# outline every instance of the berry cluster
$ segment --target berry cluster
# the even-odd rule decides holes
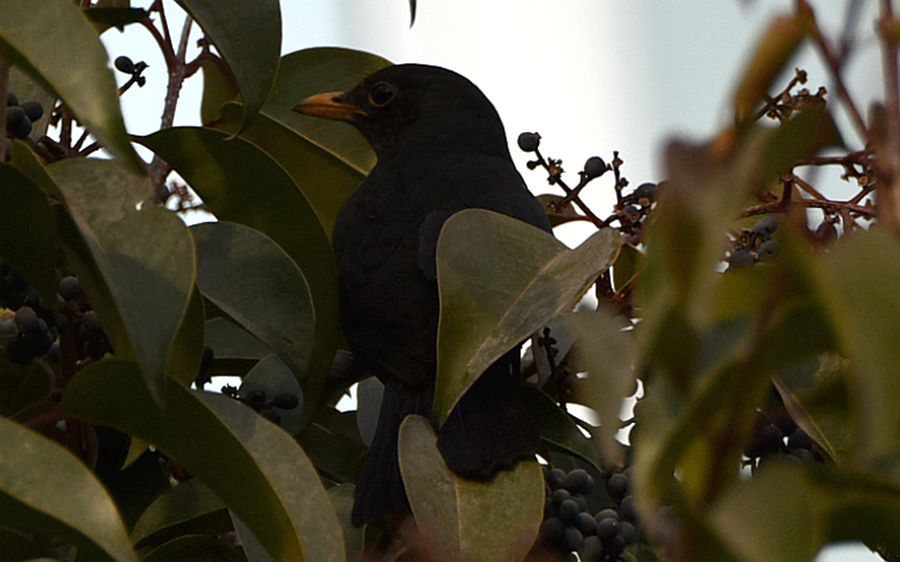
[[[732,241],[730,254],[726,259],[730,269],[736,269],[769,259],[776,254],[778,246],[773,236],[778,228],[778,220],[771,215],[759,221],[752,229],[745,229]]]
[[[618,559],[628,545],[633,544],[638,536],[635,527],[636,514],[633,498],[630,494],[629,476],[627,472],[613,474],[607,481],[607,492],[617,502],[614,507],[604,509],[593,515],[588,511],[586,496],[593,490],[594,480],[584,469],[576,469],[567,473],[557,468],[548,473],[548,497],[545,509],[545,517],[541,529],[541,535],[546,544],[566,552],[579,551],[584,562],[610,562]]]
[[[802,430],[786,412],[781,412],[777,415],[771,416],[762,411],[758,411],[753,430],[744,450],[744,454],[749,459],[748,464],[755,470],[776,459],[797,462],[820,462],[825,459],[822,453],[809,435]]]
[[[7,134],[15,138],[22,139],[26,138],[31,134],[33,123],[40,119],[44,113],[44,109],[40,103],[36,101],[24,101],[20,103],[17,97],[12,91],[8,91],[6,95],[6,128]]]
[[[225,385],[222,389],[222,393],[234,399],[239,400],[253,409],[268,420],[277,425],[281,425],[282,420],[280,415],[275,409],[288,410],[292,410],[298,407],[299,403],[299,399],[296,395],[289,393],[280,393],[270,400],[264,390],[260,389],[252,389],[245,392],[231,385]]]
[[[20,275],[5,263],[0,263],[0,342],[3,342],[9,362],[20,364],[25,364],[38,357],[45,356],[50,350],[58,334],[58,318],[51,312],[43,307],[37,291]]]

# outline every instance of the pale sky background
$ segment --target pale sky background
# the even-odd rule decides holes
[[[536,194],[549,191],[543,174],[526,170],[527,156],[515,147],[515,137],[524,130],[541,132],[543,154],[562,159],[572,181],[586,158],[596,154],[608,161],[614,149],[625,162],[623,172],[633,184],[664,179],[660,150],[673,135],[702,140],[730,121],[731,93],[752,47],[774,14],[791,10],[792,0],[419,0],[416,25],[409,30],[408,0],[282,0],[284,54],[312,46],[345,46],[374,52],[395,62],[420,62],[445,66],[468,76],[493,102],[504,120],[513,155],[526,181]],[[164,62],[147,34],[136,25],[123,35],[113,30],[103,36],[111,57],[124,54],[149,63],[147,87],[133,88],[122,98],[127,126],[132,133],[145,134],[158,129],[165,88]],[[864,101],[879,95],[880,68],[877,45],[871,35],[875,2],[864,2],[859,26],[866,34],[848,71],[848,82]],[[200,76],[186,82],[175,124],[199,124]],[[814,92],[822,84],[834,92],[812,48],[807,48],[793,64],[809,71],[809,89]],[[861,562],[880,559],[862,547],[829,547],[816,562]],[[602,216],[614,202],[611,179],[604,177],[585,190],[587,200]],[[830,29],[840,29],[846,1],[816,0],[818,18]],[[590,227],[575,224],[558,233],[571,246],[590,232]],[[181,27],[180,9],[167,0],[169,20],[176,35]],[[842,193],[842,184],[833,180],[825,193]],[[844,127],[845,138],[858,148],[849,127]],[[151,2],[134,0],[133,5],[145,7]]]

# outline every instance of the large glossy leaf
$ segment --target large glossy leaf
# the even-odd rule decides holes
[[[91,23],[70,0],[47,0],[37,3],[27,0],[6,0],[0,3],[0,48],[4,57],[21,68],[46,89],[59,95],[76,118],[87,126],[108,149],[136,173],[144,173],[145,165],[132,148],[122,118],[115,81],[108,66],[108,58]]]
[[[55,306],[57,281],[54,268],[57,258],[57,252],[54,220],[47,198],[39,188],[17,170],[7,165],[0,165],[0,198],[4,202],[0,207],[0,256],[5,262],[13,267],[38,289],[45,306]]]
[[[252,2],[237,0],[176,0],[199,23],[205,34],[228,64],[235,78],[244,102],[243,125],[250,121],[265,101],[271,89],[279,63],[282,26],[279,0],[256,0]]]
[[[710,519],[713,526],[726,543],[744,560],[765,560],[775,562],[790,562],[813,559],[821,547],[828,543],[846,540],[870,540],[881,545],[897,547],[900,543],[900,489],[867,479],[859,474],[842,475],[832,470],[805,470],[800,467],[786,464],[764,468],[753,479],[734,486],[711,510]]]
[[[620,243],[617,234],[610,229],[599,230],[575,250],[570,250],[547,233],[518,220],[496,213],[479,209],[469,209],[452,216],[444,225],[438,242],[437,266],[441,308],[438,339],[438,373],[434,409],[439,421],[445,420],[458,400],[490,364],[557,315],[571,310],[597,276],[610,266]]]
[[[244,558],[239,554],[237,550],[228,546],[216,538],[202,534],[180,536],[151,550],[142,557],[142,562],[169,562],[177,560],[179,562],[243,562]]]
[[[900,284],[900,243],[886,232],[872,231],[841,242],[826,258],[818,278],[823,299],[830,313],[844,353],[850,359],[852,414],[859,429],[856,445],[864,458],[871,460],[894,459],[895,467],[900,454],[900,349],[896,337],[900,332],[900,301],[895,290]]]
[[[339,525],[312,464],[290,436],[239,402],[222,395],[187,390],[177,385],[166,386],[165,414],[161,413],[139,382],[140,377],[134,363],[109,358],[82,369],[68,386],[62,405],[63,411],[95,423],[114,427],[153,443],[208,486],[232,510],[240,516],[276,559],[287,561],[342,561],[344,554]]]
[[[49,533],[74,542],[98,559],[116,562],[136,561],[125,527],[113,501],[103,487],[79,460],[58,444],[14,422],[0,418],[0,525],[26,532]]]
[[[216,317],[206,321],[206,345],[212,349],[214,353],[213,371],[220,374],[241,373],[246,372],[259,360],[273,351],[251,334],[224,317]]]
[[[48,169],[64,197],[68,214],[77,231],[78,240],[65,240],[73,266],[79,272],[86,292],[112,340],[115,351],[120,356],[129,357],[132,349],[140,365],[147,386],[156,400],[161,398],[170,349],[187,310],[195,280],[194,247],[187,229],[177,215],[157,207],[135,208],[149,184],[143,179],[132,175],[114,162],[90,159],[68,159],[53,165]]]
[[[197,225],[191,229],[198,248],[198,286],[203,295],[242,326],[278,353],[294,372],[294,376],[300,379],[306,377],[315,326],[315,315],[308,285],[303,274],[292,260],[271,238],[252,228],[235,223],[216,222]]]
[[[158,154],[178,171],[200,195],[211,211],[221,220],[237,222],[255,228],[275,241],[299,267],[308,283],[315,309],[316,325],[313,354],[309,361],[311,377],[305,387],[307,404],[316,404],[338,341],[337,276],[335,262],[328,239],[309,204],[284,169],[256,147],[241,139],[226,140],[227,134],[207,129],[184,127],[163,130],[143,139],[143,143]]]
[[[173,487],[161,495],[143,512],[133,528],[131,534],[132,541],[137,544],[158,533],[181,526],[189,522],[200,519],[225,511],[225,504],[200,479],[192,478]]]
[[[541,469],[536,461],[519,462],[512,470],[499,472],[490,483],[465,480],[453,474],[445,464],[437,448],[437,438],[429,422],[424,417],[412,415],[406,418],[401,426],[399,438],[399,461],[405,487],[416,522],[426,547],[435,559],[440,561],[495,562],[518,562],[524,558],[537,536],[538,528],[543,517],[544,485]]]
[[[363,551],[365,539],[365,527],[360,528],[353,525],[351,521],[352,508],[354,501],[355,486],[351,484],[341,484],[328,489],[328,495],[334,507],[342,527],[346,552],[349,561],[364,560]]]
[[[384,385],[377,377],[368,377],[357,384],[357,403],[356,418],[358,430],[363,442],[367,447],[371,446],[376,430],[382,404]]]
[[[167,375],[185,386],[190,386],[198,376],[204,351],[205,329],[203,300],[199,291],[195,288],[191,293],[189,304],[173,343],[166,369]]]
[[[233,100],[240,94],[232,73],[223,60],[211,58],[203,63],[201,67],[203,78],[203,96],[201,102],[201,123],[206,126],[218,119],[221,108],[227,102]],[[241,125],[240,120],[242,112],[238,111],[236,117],[235,130],[239,129]]]

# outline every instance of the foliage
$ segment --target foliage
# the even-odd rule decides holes
[[[0,191],[0,552],[3,560],[358,560],[378,544],[377,529],[356,529],[348,522],[354,481],[378,416],[380,383],[347,367],[338,321],[335,265],[329,240],[337,211],[375,162],[363,139],[344,124],[310,120],[289,111],[306,94],[349,87],[388,61],[367,53],[326,47],[281,55],[279,2],[177,0],[189,15],[176,46],[161,1],[139,10],[127,0],[0,2],[0,91],[6,95]],[[839,72],[848,55],[820,30],[813,7],[803,0],[764,34],[735,91],[735,121],[707,143],[674,142],[666,149],[667,182],[629,186],[620,156],[590,158],[570,188],[559,160],[543,156],[539,134],[525,132],[518,141],[557,192],[540,195],[554,225],[585,220],[598,231],[573,251],[546,234],[488,211],[467,210],[447,221],[438,246],[438,274],[442,300],[435,420],[441,420],[488,363],[528,337],[525,398],[541,430],[540,456],[486,482],[465,481],[448,470],[436,450],[432,423],[418,416],[406,419],[400,434],[400,464],[413,513],[396,534],[422,560],[562,559],[577,550],[587,560],[811,560],[826,543],[859,539],[891,560],[900,554],[900,269],[900,98],[897,65],[897,21],[886,1],[877,24],[885,62],[886,97],[863,119]],[[159,132],[129,138],[117,98],[146,83],[145,63],[118,56],[113,66],[129,78],[117,89],[98,34],[143,29],[154,35],[168,66],[169,92]],[[801,69],[771,97],[795,51],[811,41],[831,71],[838,101],[849,116],[853,134],[837,130],[830,94],[801,88],[809,78]],[[180,86],[200,71],[205,85],[201,127],[171,127]],[[826,198],[808,179],[810,170],[838,166],[858,192],[846,201]],[[606,219],[582,202],[582,191],[610,178],[617,202]],[[220,375],[240,376],[243,384],[212,394],[203,387]],[[204,32],[198,57],[187,61],[186,38],[192,24]],[[200,208],[220,221],[188,227],[178,214]],[[335,404],[358,382],[358,409],[341,412]],[[149,167],[136,156],[134,141],[156,154]],[[597,306],[581,298],[593,288]]]

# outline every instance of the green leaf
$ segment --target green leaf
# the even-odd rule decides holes
[[[300,436],[299,441],[318,470],[327,475],[333,480],[339,482],[351,482],[356,481],[361,460],[366,450],[357,431],[354,412],[339,412],[333,408],[326,406],[319,410]]]
[[[861,456],[860,461],[888,461],[897,466],[900,450],[900,350],[896,338],[900,331],[900,303],[895,290],[900,286],[900,243],[886,232],[874,230],[841,241],[825,258],[818,279],[822,296],[838,335],[843,354],[850,359],[851,416],[859,430],[856,434],[856,446]]]
[[[77,231],[77,239],[64,237],[63,244],[71,265],[78,273],[87,294],[110,337],[117,355],[130,359],[132,350],[140,365],[147,386],[156,400],[161,398],[169,355],[177,331],[187,310],[195,281],[194,246],[187,229],[175,213],[151,205],[139,211],[135,207],[149,185],[146,179],[134,176],[112,161],[89,159],[68,159],[52,165],[49,170],[65,199],[66,210]]]
[[[573,352],[580,369],[587,370],[586,378],[578,380],[575,392],[575,401],[586,405],[596,411],[600,420],[599,437],[606,457],[610,463],[624,466],[623,449],[614,438],[621,424],[619,416],[624,399],[629,396],[634,386],[636,353],[634,333],[623,331],[628,325],[627,321],[605,309],[601,308],[593,312],[577,313],[566,318],[569,331],[577,338]]]
[[[55,267],[58,256],[54,220],[47,198],[39,188],[15,168],[0,164],[0,198],[4,202],[0,207],[0,257],[36,287],[45,306],[49,308],[56,306],[57,281]]]
[[[235,99],[240,94],[232,72],[220,58],[210,58],[201,65],[201,69],[203,77],[203,94],[201,102],[201,121],[205,126],[218,119],[222,106],[227,102]],[[239,116],[237,116],[236,129],[240,128]]]
[[[471,562],[517,562],[525,558],[537,536],[544,505],[544,483],[541,469],[536,461],[519,462],[512,470],[500,472],[489,482],[465,480],[453,474],[445,464],[437,448],[437,438],[429,422],[424,417],[411,415],[402,422],[399,437],[399,461],[405,487],[416,523],[424,538],[424,544],[436,560],[465,560]]]
[[[28,532],[49,533],[74,542],[99,559],[115,562],[136,561],[125,527],[112,499],[82,462],[57,443],[16,423],[0,417],[0,525]]]
[[[364,444],[370,447],[375,434],[380,413],[384,389],[384,384],[375,376],[362,379],[357,386],[357,403],[356,418],[358,430]]]
[[[70,0],[47,0],[37,3],[27,0],[7,0],[0,3],[0,51],[13,65],[19,67],[48,91],[58,95],[77,119],[86,125],[109,150],[134,172],[144,175],[146,166],[133,149],[124,126],[115,82],[108,66],[109,61],[93,27],[79,9]]]
[[[150,14],[147,11],[139,8],[121,7],[93,7],[84,10],[84,14],[93,24],[98,34],[102,34],[109,29],[115,27],[121,32],[124,31],[124,26],[139,22]]]
[[[315,316],[308,286],[303,274],[285,252],[270,238],[255,229],[235,223],[215,222],[197,225],[191,228],[198,250],[198,286],[203,295],[251,333],[278,353],[300,381],[306,376],[314,332]]]
[[[740,119],[751,117],[776,79],[798,49],[810,31],[812,22],[808,14],[801,12],[794,15],[779,17],[773,20],[758,43],[755,51],[745,69],[735,95],[735,114]]]
[[[25,409],[38,404],[48,404],[54,383],[52,373],[36,362],[25,365],[10,364],[5,353],[1,353],[0,358],[0,415],[8,417],[18,417]]]
[[[284,409],[272,406],[272,411],[280,417],[280,426],[290,434],[295,436],[300,432],[303,407],[303,398],[302,389],[288,366],[276,354],[270,354],[261,360],[243,377],[238,396],[245,399],[254,391],[262,391],[269,402],[281,394],[289,394],[297,397],[298,401],[297,407],[292,409]]]
[[[553,227],[555,227],[570,222],[580,220],[584,220],[584,216],[577,213],[571,200],[560,206],[560,204],[565,197],[554,194],[542,194],[536,197],[544,208]]]
[[[170,535],[188,523],[194,521],[205,520],[216,514],[224,513],[225,505],[220,498],[216,495],[200,480],[196,478],[192,478],[173,487],[157,498],[141,515],[131,532],[131,539],[136,545],[159,533],[169,531]]]
[[[228,64],[234,76],[244,101],[242,128],[248,124],[266,100],[272,88],[278,66],[281,51],[282,25],[279,0],[258,0],[249,3],[239,0],[177,0],[180,5],[198,22],[205,34]]]
[[[310,378],[304,388],[309,412],[317,405],[338,341],[338,298],[336,265],[329,241],[309,204],[292,180],[278,164],[251,144],[241,139],[227,140],[225,133],[201,128],[180,127],[159,131],[141,141],[175,168],[200,195],[211,212],[221,220],[237,222],[256,229],[265,234],[281,247],[299,267],[308,284],[315,309],[316,325],[313,354],[309,361]]]
[[[206,343],[214,352],[213,370],[217,373],[245,373],[259,360],[273,351],[251,334],[224,317],[215,317],[206,322]]]
[[[328,488],[328,495],[336,512],[338,519],[341,523],[348,560],[353,561],[364,559],[363,551],[365,539],[365,527],[360,528],[353,525],[351,521],[352,508],[354,502],[355,486],[351,484],[342,484]]]
[[[594,441],[582,433],[578,426],[567,413],[563,410],[548,396],[543,392],[531,386],[524,386],[522,393],[522,399],[525,406],[534,419],[540,430],[541,439],[552,446],[579,457],[593,466],[599,471],[603,471],[604,463]]]
[[[441,310],[438,333],[438,370],[434,409],[438,420],[443,423],[458,400],[490,364],[558,314],[571,310],[597,276],[608,267],[618,250],[619,238],[611,229],[599,230],[575,250],[570,250],[546,232],[504,215],[480,209],[469,209],[453,215],[443,227],[437,246],[437,265]]]
[[[211,536],[199,534],[180,536],[155,548],[142,557],[142,562],[170,562],[176,560],[180,562],[243,562],[244,558],[238,554],[237,550],[226,545],[221,541]]]
[[[750,480],[738,483],[714,506],[709,516],[713,527],[731,548],[745,560],[765,560],[775,562],[790,562],[813,559],[822,546],[828,543],[849,540],[869,540],[888,546],[900,545],[900,490],[857,474],[841,474],[832,469],[811,470],[787,464],[764,468]]]
[[[629,244],[624,244],[615,261],[612,267],[614,289],[618,292],[635,279],[643,266],[644,256],[642,252],[635,247]]]
[[[189,387],[197,377],[201,365],[204,349],[205,334],[204,311],[203,300],[199,292],[196,288],[192,291],[187,309],[172,345],[166,369],[167,374],[172,378],[184,386]]]
[[[241,517],[277,560],[286,561],[343,561],[344,555],[339,525],[316,473],[306,456],[289,435],[239,402],[222,395],[187,390],[177,385],[167,385],[165,399],[166,409],[164,415],[144,390],[135,363],[108,358],[80,370],[68,387],[61,406],[65,412],[101,425],[111,426],[153,443],[211,489],[227,506]]]

